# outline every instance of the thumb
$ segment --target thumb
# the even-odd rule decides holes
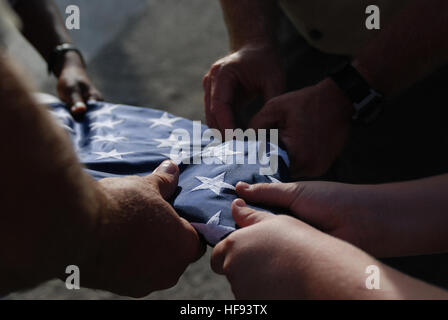
[[[146,176],[146,180],[156,188],[164,199],[167,200],[173,195],[176,189],[178,184],[179,172],[179,168],[174,162],[170,160],[166,160],[160,165],[155,170],[152,174]]]
[[[280,112],[275,104],[271,102],[267,102],[259,112],[254,115],[249,124],[249,128],[258,129],[275,128],[279,126],[276,125],[281,121],[282,112]]]
[[[284,93],[284,82],[283,82],[281,77],[280,76],[278,81],[270,81],[264,86],[263,91],[265,101],[268,101]]]
[[[239,196],[250,202],[270,206],[286,208],[291,210],[295,201],[299,198],[303,185],[299,183],[265,183],[250,185],[244,182],[239,182],[236,186],[236,191]]]
[[[78,85],[73,91],[70,96],[70,102],[69,106],[70,108],[70,112],[74,115],[80,115],[84,114],[87,110],[87,108],[82,97],[81,91]]]
[[[261,221],[275,217],[273,214],[266,212],[260,211],[247,207],[245,201],[241,199],[236,199],[232,204],[232,215],[236,223],[241,227],[245,227],[261,222]]]

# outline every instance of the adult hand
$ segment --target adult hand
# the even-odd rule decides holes
[[[224,134],[225,129],[235,129],[235,122],[234,109],[240,107],[239,100],[248,101],[258,95],[262,95],[266,101],[283,93],[284,89],[284,74],[282,70],[280,60],[274,48],[270,45],[263,45],[247,44],[238,50],[214,63],[210,70],[205,76],[203,80],[203,84],[205,92],[205,112],[207,124],[213,128],[219,129]]]
[[[80,267],[84,285],[90,287],[108,290],[118,294],[136,297],[141,297],[153,291],[168,288],[176,284],[180,276],[188,265],[199,258],[204,253],[205,247],[191,224],[179,217],[171,206],[166,200],[171,197],[177,186],[179,172],[177,167],[172,161],[164,161],[153,174],[143,177],[110,178],[99,181],[105,197],[105,205],[101,215],[97,235],[99,248],[96,257],[88,261],[84,267]]]
[[[249,126],[255,129],[266,128],[279,129],[279,140],[284,143],[290,157],[292,178],[307,176],[318,176],[324,174],[342,150],[349,132],[352,109],[352,105],[349,101],[331,80],[327,79],[319,84],[279,96],[267,102],[265,106],[252,119]]]
[[[73,116],[79,116],[85,113],[87,110],[86,102],[91,99],[96,100],[102,100],[102,96],[92,83],[79,56],[74,52],[68,52],[65,56],[65,62],[64,62],[58,77],[58,81],[57,88],[59,96],[68,106]]]

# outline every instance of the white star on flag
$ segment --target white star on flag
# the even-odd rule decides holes
[[[100,156],[94,160],[99,160],[109,158],[113,158],[119,160],[123,160],[122,156],[125,155],[129,154],[133,154],[135,152],[128,152],[120,153],[115,149],[109,152],[92,152]]]
[[[93,117],[98,117],[101,115],[109,115],[111,114],[113,110],[117,109],[120,106],[118,105],[109,105],[102,107],[102,108],[95,111],[89,113],[90,116]]]
[[[72,133],[76,132],[72,129],[72,128],[65,124],[61,122],[59,122],[60,127],[61,127],[66,130]]]
[[[115,136],[112,134],[107,134],[109,135],[101,136],[97,135],[92,137],[92,142],[111,142],[116,143],[118,142],[127,140],[127,138],[123,137]]]
[[[90,124],[90,128],[93,130],[100,128],[108,128],[112,129],[118,124],[122,123],[125,120],[116,120],[118,121],[106,120],[108,121],[96,122]]]
[[[174,135],[170,135],[168,138],[164,139],[155,139],[153,140],[159,142],[159,144],[157,147],[157,148],[161,148],[168,147],[172,148],[177,147],[175,148],[189,147],[190,145],[190,141],[186,141],[178,140],[176,136]]]
[[[49,112],[53,115],[53,119],[56,121],[59,126],[68,131],[72,133],[76,132],[71,128],[71,127],[64,123],[63,119],[70,119],[72,118],[70,114],[67,112],[61,109],[57,110],[59,111],[51,111]]]
[[[280,183],[282,182],[272,176],[267,176],[270,180],[272,183]]]
[[[158,119],[148,119],[148,121],[153,123],[150,128],[153,128],[159,126],[173,127],[173,123],[182,119],[179,117],[175,117],[169,118],[168,113],[166,112]]]
[[[204,235],[206,239],[212,243],[217,243],[225,236],[231,232],[235,231],[235,228],[227,226],[219,225],[220,221],[221,211],[219,211],[209,219],[206,224],[193,222],[192,224],[195,229],[203,235]]]
[[[70,113],[61,109],[56,110],[58,111],[50,111],[50,112],[53,116],[58,118],[59,119],[72,119],[72,116],[69,114]]]
[[[227,164],[228,160],[227,162],[228,157],[238,154],[242,154],[242,152],[236,152],[232,150],[229,144],[226,143],[215,146],[209,147],[207,147],[201,154],[202,157],[218,159],[220,161],[219,164],[223,164],[221,163]]]
[[[176,154],[170,153],[169,154],[165,153],[161,154],[163,155],[175,162],[178,166],[179,165],[186,159],[190,158],[190,153],[186,151],[183,151]]]
[[[59,126],[64,129],[72,133],[76,132],[69,126],[63,122],[64,121],[60,119],[55,117],[54,119]]]
[[[201,176],[194,177],[202,182],[202,184],[192,189],[192,191],[201,190],[210,190],[216,194],[217,195],[221,194],[221,189],[226,189],[235,190],[235,187],[225,182],[224,183],[225,172],[224,172],[214,178],[203,177]]]

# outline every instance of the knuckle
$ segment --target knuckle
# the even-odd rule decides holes
[[[266,112],[269,111],[274,111],[278,109],[279,109],[280,102],[278,97],[277,97],[270,100],[266,103],[264,108],[263,108]]]
[[[158,180],[158,184],[161,185],[169,184],[173,181],[172,180],[171,176],[164,174],[159,174],[157,175]]]
[[[218,74],[221,69],[222,65],[222,64],[219,60],[217,63],[213,64],[210,70],[210,77],[212,77],[212,78]]]
[[[231,233],[227,238],[223,240],[221,244],[223,249],[223,250],[227,252],[232,250],[235,246],[237,242],[237,239],[234,238],[236,238],[235,233]]]
[[[210,72],[209,72],[203,76],[202,81],[203,86],[206,87],[210,79]]]
[[[273,186],[271,184],[267,183],[259,183],[261,184],[256,184],[252,186],[252,191],[255,192],[261,192],[261,193],[270,191],[271,190]]]
[[[149,185],[152,189],[153,190],[158,190],[159,187],[165,185],[171,184],[172,180],[171,179],[168,175],[155,173],[151,175],[151,177],[147,180],[149,184]]]
[[[232,259],[228,258],[224,261],[222,268],[223,273],[227,275],[233,274],[232,273]]]
[[[217,104],[214,100],[210,107],[209,110],[210,108],[210,112],[214,114],[219,110],[218,103]]]

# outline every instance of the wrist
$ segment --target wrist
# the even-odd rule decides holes
[[[82,59],[78,53],[73,51],[69,51],[64,54],[61,60],[60,67],[55,69],[54,73],[56,77],[59,77],[60,75],[65,69],[70,68],[74,68],[85,69],[85,67],[84,63]]]
[[[372,88],[382,93],[382,94],[387,96],[391,94],[393,90],[386,84],[381,81],[379,76],[375,70],[374,72],[374,68],[368,67],[367,63],[363,63],[360,59],[355,59],[352,64],[354,68],[358,71],[369,85]]]
[[[72,195],[75,203],[68,212],[66,227],[66,240],[64,244],[63,267],[59,269],[58,276],[62,279],[66,279],[65,268],[69,265],[75,265],[79,267],[81,272],[85,275],[91,276],[98,260],[101,242],[101,226],[104,214],[109,206],[106,194],[97,182],[93,181],[90,177],[84,176],[86,182],[83,190],[80,195]]]
[[[350,122],[355,110],[354,109],[352,103],[348,97],[344,93],[331,78],[327,77],[316,85],[319,91],[320,90],[324,96],[325,95],[332,97],[334,104],[340,111],[342,118]]]
[[[69,68],[71,67],[85,69],[85,62],[81,53],[77,48],[70,44],[63,44],[56,47],[52,53],[48,61],[48,70],[49,74],[53,73],[58,78],[65,68]]]
[[[359,248],[376,257],[386,257],[391,249],[391,244],[394,242],[390,236],[389,225],[389,219],[390,215],[387,211],[389,200],[387,195],[380,192],[377,185],[346,185],[350,187],[348,194],[345,198],[349,200],[347,210],[352,218],[351,220],[356,222],[354,227]]]
[[[237,51],[241,49],[246,47],[257,48],[268,48],[273,50],[276,46],[276,44],[274,40],[268,37],[264,36],[245,36],[247,37],[236,39],[231,39],[230,44],[230,49],[232,52]]]
[[[328,75],[331,79],[350,101],[354,111],[352,118],[357,124],[368,124],[374,121],[380,114],[382,110],[382,105],[383,95],[374,89],[360,72],[350,63],[344,62]]]
[[[275,42],[270,40],[271,39],[259,38],[256,37],[252,38],[247,38],[243,40],[235,41],[231,41],[230,49],[232,53],[246,48],[261,50],[265,50],[274,51],[276,50],[276,47]]]
[[[86,68],[85,67],[83,60],[83,59],[79,53],[75,51],[68,51],[63,55],[62,64],[62,65],[64,68],[68,66],[74,66],[82,68]]]

